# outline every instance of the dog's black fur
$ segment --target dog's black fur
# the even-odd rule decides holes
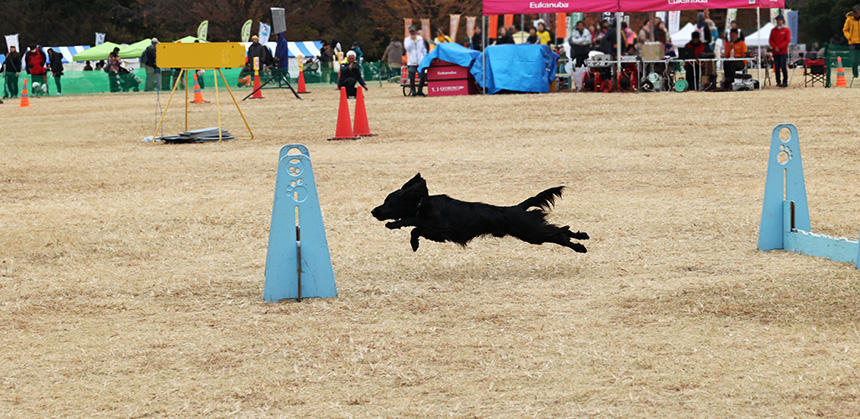
[[[465,202],[442,195],[429,196],[426,183],[419,173],[400,188],[387,196],[383,204],[373,209],[370,213],[380,221],[395,220],[385,224],[388,229],[395,229],[406,227],[415,227],[411,232],[411,244],[413,251],[417,251],[420,237],[439,242],[450,241],[464,246],[475,237],[486,235],[501,237],[510,235],[532,244],[553,243],[568,247],[583,254],[587,251],[582,244],[571,242],[571,239],[584,240],[589,239],[588,233],[580,232],[571,232],[569,226],[561,227],[547,223],[545,218],[555,199],[561,196],[564,187],[560,186],[546,190],[514,206],[501,207],[479,202]]]

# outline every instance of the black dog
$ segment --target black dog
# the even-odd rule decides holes
[[[384,203],[371,211],[372,215],[380,221],[395,220],[385,224],[390,229],[413,226],[410,243],[414,252],[418,250],[420,236],[438,242],[450,241],[464,246],[475,237],[485,235],[500,237],[510,235],[532,244],[553,243],[568,247],[583,254],[588,250],[581,244],[571,242],[570,239],[585,240],[590,238],[585,232],[571,232],[569,226],[560,227],[547,223],[545,217],[556,198],[561,196],[564,186],[548,189],[532,197],[515,206],[501,207],[478,202],[465,202],[442,195],[429,196],[426,183],[419,173],[405,184],[402,188],[391,193],[386,197]]]

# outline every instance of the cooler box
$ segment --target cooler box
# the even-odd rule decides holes
[[[448,96],[476,94],[478,90],[468,68],[456,65],[446,61],[434,59],[431,63],[427,70],[428,92],[428,96]]]

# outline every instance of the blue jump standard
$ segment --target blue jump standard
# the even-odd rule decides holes
[[[860,244],[856,241],[843,238],[836,238],[812,233],[797,129],[793,124],[780,124],[773,128],[758,243],[758,249],[766,251],[780,249],[812,256],[827,258],[835,261],[853,263],[860,270]],[[784,141],[780,138],[780,132],[785,129],[789,130],[790,138]]]
[[[314,175],[307,147],[298,143],[285,146],[280,150],[267,255],[266,259],[264,301],[275,302],[285,299],[320,298],[337,297],[337,291]],[[295,150],[299,154],[288,154]]]

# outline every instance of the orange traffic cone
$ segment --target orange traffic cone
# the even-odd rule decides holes
[[[194,92],[193,101],[190,103],[195,103],[199,104],[206,103],[204,99],[203,98],[200,86],[198,81],[198,77],[196,71],[194,74]]]
[[[841,56],[837,56],[837,80],[836,87],[848,87],[845,76]]]
[[[354,134],[350,125],[350,117],[347,98],[346,88],[342,86],[341,90],[336,131],[335,136],[328,140],[354,140],[359,139]]]
[[[306,87],[304,75],[302,70],[300,68],[298,79],[298,86],[297,93],[309,93],[306,89]]]
[[[356,86],[357,90],[354,125],[353,130],[354,135],[361,136],[375,136],[370,132],[368,122],[363,93],[363,88],[360,86]]]
[[[18,107],[24,108],[26,107],[30,107],[27,86],[28,81],[25,77],[20,103]]]
[[[263,98],[260,87],[260,81],[258,72],[255,71],[253,83],[253,88],[255,92],[251,97],[253,99],[261,99]]]

